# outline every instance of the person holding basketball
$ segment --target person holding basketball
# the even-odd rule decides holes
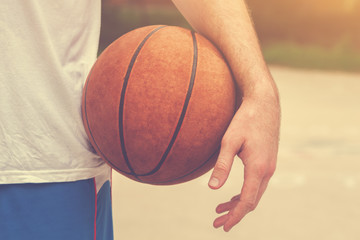
[[[82,89],[87,74],[96,58],[100,28],[100,0],[65,0],[57,2],[41,0],[4,0],[0,13],[0,46],[2,54],[0,61],[0,216],[0,239],[105,239],[113,239],[111,204],[110,167],[100,159],[89,144],[82,122],[80,109]],[[217,213],[227,213],[215,220],[214,225],[228,231],[248,213],[255,209],[275,169],[279,139],[280,109],[277,89],[264,60],[244,1],[231,0],[226,2],[215,0],[172,0],[196,31],[207,37],[222,51],[230,66],[242,95],[241,104],[223,138],[220,153],[209,183],[210,188],[218,189],[225,183],[235,156],[239,156],[244,164],[245,179],[240,194],[217,207]]]

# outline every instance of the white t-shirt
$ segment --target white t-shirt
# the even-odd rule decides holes
[[[109,171],[109,167],[92,151],[82,123],[81,114],[81,99],[82,89],[88,73],[96,58],[100,27],[100,0],[62,0],[58,1],[40,0],[1,0],[0,16],[0,183],[21,183],[58,182],[79,180],[93,177]]]

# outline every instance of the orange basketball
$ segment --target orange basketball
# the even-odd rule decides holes
[[[99,155],[116,171],[134,180],[145,183],[160,185],[175,184],[191,180],[207,172],[214,166],[219,150],[221,139],[233,116],[235,109],[235,88],[231,73],[220,52],[206,39],[200,35],[184,28],[169,26],[147,26],[129,32],[112,43],[99,57],[88,76],[83,92],[82,111],[85,128],[91,143]]]

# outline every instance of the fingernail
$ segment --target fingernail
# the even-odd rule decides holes
[[[217,187],[219,184],[219,180],[218,179],[213,177],[213,178],[210,179],[209,184],[211,187]]]

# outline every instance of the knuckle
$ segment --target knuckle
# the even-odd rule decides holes
[[[276,168],[276,166],[275,164],[271,164],[264,162],[263,163],[255,164],[254,163],[253,169],[255,173],[258,177],[262,177],[271,178],[275,172]]]
[[[256,203],[253,201],[245,201],[244,204],[245,208],[250,212],[254,210],[255,210],[256,206]]]
[[[227,136],[229,135],[224,135],[221,141],[221,145],[222,147],[231,145],[231,141],[232,142],[230,137]]]
[[[276,165],[275,164],[271,164],[268,169],[267,173],[267,177],[271,178],[274,174],[276,170]]]
[[[227,173],[229,168],[227,163],[223,160],[220,159],[216,164],[215,166],[215,170],[220,174],[224,174]]]
[[[234,138],[234,137],[228,134],[225,134],[222,139],[221,142],[221,147],[224,148],[231,150],[233,150],[237,148],[239,144],[239,140]]]
[[[262,177],[263,177],[267,174],[268,168],[269,167],[265,164],[258,164],[254,166],[254,170],[257,176]]]

